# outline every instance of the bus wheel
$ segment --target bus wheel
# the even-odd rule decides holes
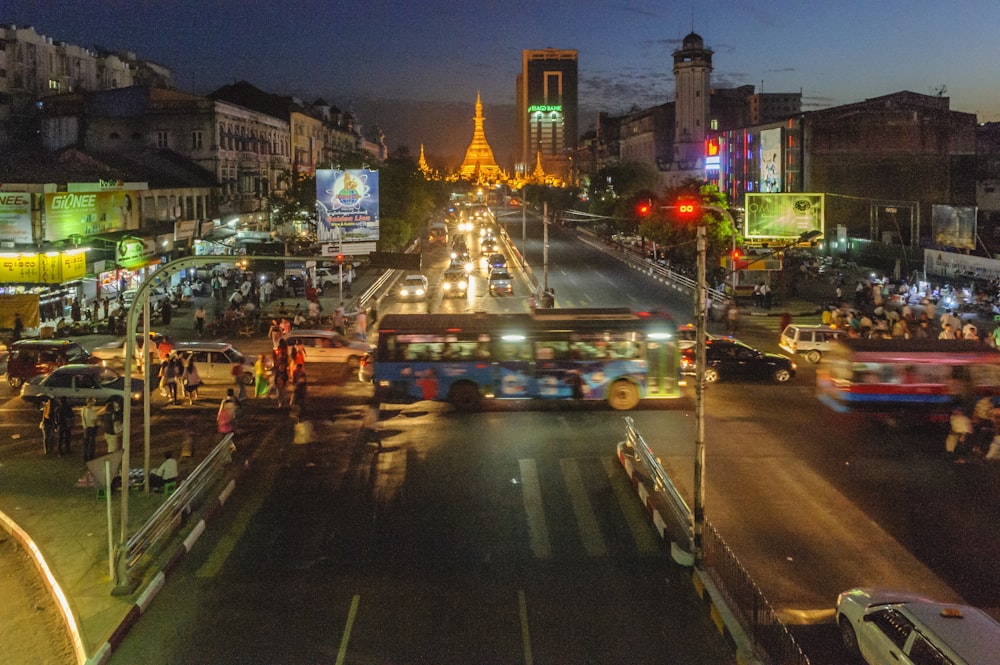
[[[449,392],[448,401],[457,409],[463,411],[478,411],[481,407],[481,398],[477,388],[474,384],[467,382],[461,382],[452,386]]]
[[[630,410],[636,407],[640,400],[638,388],[631,382],[624,380],[619,380],[612,385],[609,391],[607,399],[609,404],[613,409],[620,410]]]

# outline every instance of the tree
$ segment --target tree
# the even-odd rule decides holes
[[[683,222],[671,213],[670,207],[680,199],[693,198],[700,201],[703,213],[701,221],[706,225],[707,251],[710,265],[718,265],[720,257],[728,254],[732,247],[734,230],[725,215],[705,209],[709,207],[728,208],[726,199],[716,186],[696,179],[690,179],[677,187],[668,189],[659,200],[659,213],[648,216],[639,226],[639,234],[656,242],[664,251],[671,263],[693,267],[696,261],[696,243],[697,223]]]

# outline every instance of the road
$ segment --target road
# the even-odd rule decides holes
[[[648,544],[650,533],[609,458],[624,432],[620,414],[599,406],[566,405],[526,411],[498,404],[481,414],[455,414],[445,405],[422,403],[386,410],[386,453],[376,456],[353,441],[369,387],[348,381],[313,393],[326,424],[321,444],[293,446],[288,422],[270,423],[263,460],[233,498],[225,527],[210,531],[126,640],[112,662],[301,662],[530,662],[610,662],[627,653],[634,662],[663,662],[665,644],[672,662],[730,662],[731,656],[701,615],[685,572]],[[707,392],[706,513],[817,665],[842,662],[831,614],[837,591],[860,584],[909,588],[945,598],[962,598],[999,616],[1000,578],[997,574],[1000,475],[994,467],[951,464],[939,454],[944,435],[937,427],[892,426],[828,412],[813,397],[814,368],[800,361],[800,375],[789,385],[716,383]],[[560,306],[625,306],[666,309],[685,322],[692,307],[689,295],[669,290],[578,242],[567,232],[551,234],[549,277]],[[646,405],[631,415],[683,492],[691,492],[693,472],[693,423],[690,402]],[[433,292],[445,255],[428,254],[431,302],[382,307],[382,312],[524,308],[527,295],[522,282],[508,299],[482,295],[485,276],[479,275],[468,300],[441,301]],[[531,261],[542,256],[535,223],[525,252]],[[748,333],[747,342],[776,351],[776,341]]]

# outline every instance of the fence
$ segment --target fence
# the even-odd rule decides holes
[[[729,608],[751,640],[756,654],[767,663],[778,665],[809,665],[810,661],[785,625],[779,620],[770,603],[719,533],[710,523],[706,523],[703,536],[703,569],[710,575]],[[693,516],[689,507],[636,428],[632,419],[626,416],[626,441],[636,458],[643,462],[653,480],[655,490],[661,492],[674,519],[684,530],[690,542],[693,538]]]
[[[128,586],[132,572],[141,566],[142,562],[156,551],[158,545],[175,534],[181,527],[186,516],[203,505],[210,490],[214,488],[222,477],[231,461],[233,434],[227,434],[185,480],[183,480],[151,517],[116,553],[116,584],[120,587]]]

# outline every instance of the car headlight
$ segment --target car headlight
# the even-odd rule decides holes
[[[400,295],[405,297],[406,296],[408,295],[408,290],[404,288],[405,289],[401,289],[400,294]]]
[[[419,296],[424,294],[424,289],[417,289],[416,294],[417,295]]]
[[[443,290],[450,290],[451,287],[451,283],[449,282],[444,282],[442,285]]]
[[[460,288],[465,289],[463,288],[467,288],[467,283],[463,280],[458,283],[459,287]]]

